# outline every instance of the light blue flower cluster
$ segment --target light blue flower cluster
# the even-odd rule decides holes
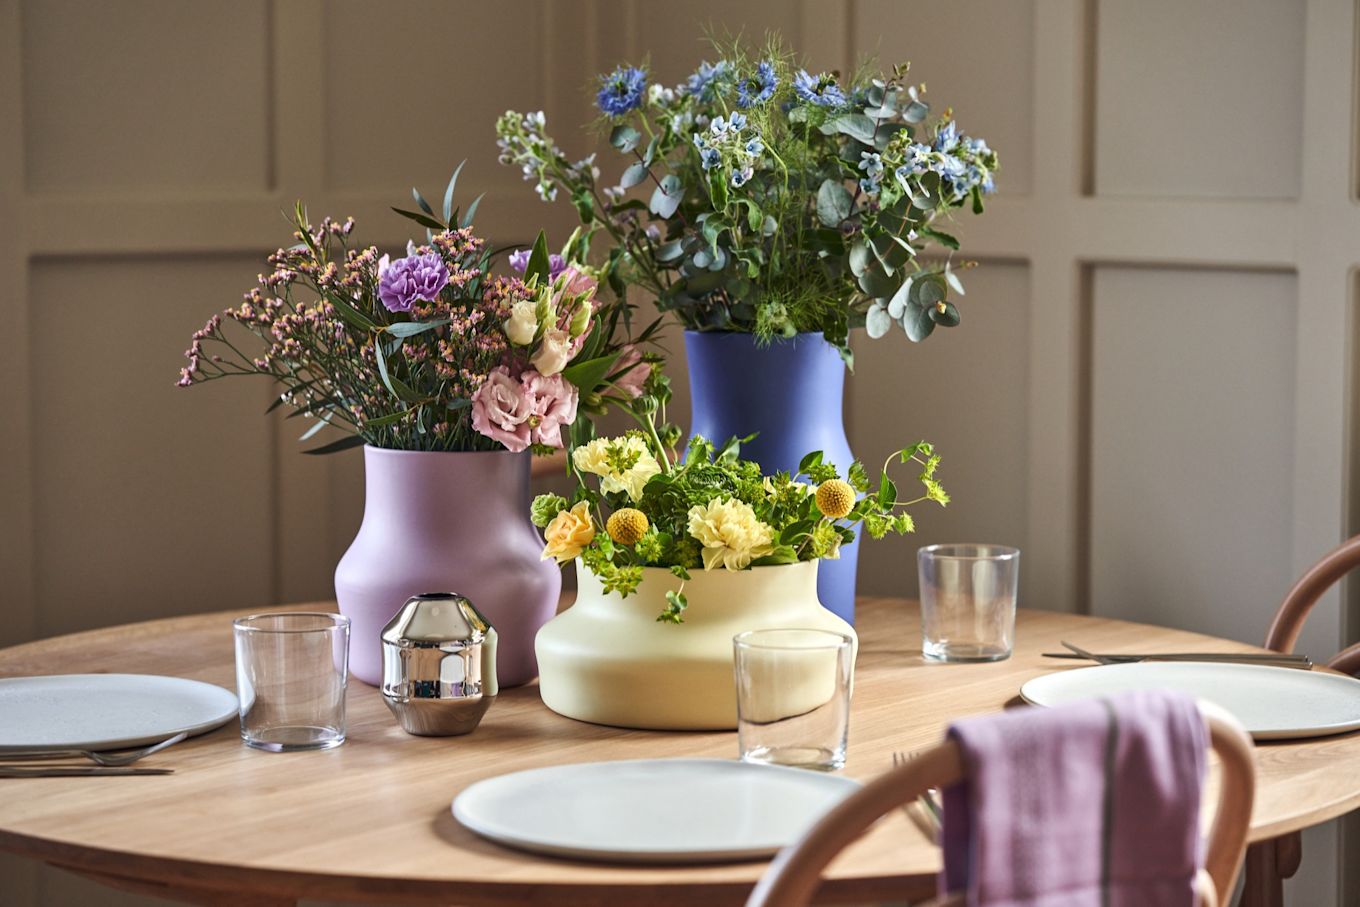
[[[984,139],[975,139],[958,132],[956,123],[952,120],[946,120],[938,126],[932,144],[914,143],[907,146],[904,163],[894,168],[894,176],[901,190],[911,195],[920,190],[920,178],[931,172],[939,174],[943,194],[952,202],[965,197],[976,187],[984,194],[995,192],[995,184],[987,162],[991,155],[991,151]]]
[[[748,138],[742,135],[748,124],[747,116],[735,111],[727,119],[719,116],[711,121],[707,132],[695,132],[691,139],[699,152],[701,164],[705,172],[729,162],[732,170],[730,182],[734,188],[740,188],[750,180],[765,148],[763,140],[758,133]]]
[[[833,75],[825,73],[813,76],[806,70],[802,70],[794,77],[793,86],[796,94],[806,102],[829,108],[838,108],[847,105],[847,99],[843,91],[837,84]]]

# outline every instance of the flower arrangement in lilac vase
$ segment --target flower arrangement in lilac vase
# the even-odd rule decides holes
[[[533,247],[509,255],[510,273],[493,274],[493,254],[472,229],[471,217],[451,208],[456,173],[445,194],[442,219],[416,191],[421,212],[397,211],[426,227],[425,243],[408,242],[403,257],[351,243],[354,220],[311,222],[300,202],[292,219],[296,243],[269,256],[270,273],[261,275],[240,306],[215,315],[193,337],[178,384],[185,387],[240,375],[265,375],[283,387],[275,406],[289,405],[297,415],[316,420],[300,438],[306,441],[327,425],[350,434],[307,452],[328,453],[363,444],[405,451],[553,450],[593,436],[588,417],[616,404],[630,409],[650,377],[658,355],[643,351],[658,325],[628,339],[628,305],[599,296],[596,271],[585,264],[580,236],[573,236],[561,254],[549,254],[542,233]],[[247,352],[227,326],[233,322],[264,347],[262,353]]]
[[[907,82],[907,64],[879,73],[866,64],[852,77],[809,69],[775,36],[760,48],[737,41],[714,42],[718,62],[705,62],[674,88],[654,81],[645,66],[622,65],[599,79],[596,101],[610,144],[623,158],[615,185],[602,184],[593,156],[573,163],[547,133],[543,114],[507,112],[497,123],[502,162],[520,167],[545,201],[564,195],[574,204],[589,236],[604,233],[609,243],[602,275],[619,295],[630,285],[640,286],[689,330],[753,333],[764,340],[820,331],[850,362],[848,331],[860,325],[879,338],[897,324],[913,342],[961,320],[951,294],[963,295],[958,272],[972,264],[951,259],[960,243],[943,225],[964,207],[981,214],[999,163],[986,141],[963,134],[950,109],[932,121],[922,85]]]

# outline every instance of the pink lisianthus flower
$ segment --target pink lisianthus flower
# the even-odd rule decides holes
[[[529,421],[536,415],[533,401],[525,392],[525,385],[522,380],[511,376],[508,368],[502,365],[493,369],[485,382],[472,397],[472,425],[476,431],[499,442],[512,452],[524,451],[531,443],[534,430]]]
[[[527,399],[531,401],[534,416],[529,421],[533,423],[531,439],[533,443],[557,448],[563,447],[561,429],[575,421],[577,413],[578,397],[577,388],[558,374],[545,376],[531,370],[525,372],[521,378]]]
[[[564,311],[563,301],[569,297],[583,297],[589,300],[593,311],[597,310],[602,301],[597,297],[598,281],[586,273],[573,266],[567,266],[556,281],[557,289],[553,297],[554,309],[559,312]]]
[[[628,344],[622,350],[610,375],[611,382],[621,391],[629,397],[635,399],[643,395],[645,383],[651,374],[650,364],[644,362],[642,354],[634,344]]]

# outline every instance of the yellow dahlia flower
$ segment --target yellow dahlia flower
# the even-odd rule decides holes
[[[588,502],[582,501],[570,509],[559,512],[547,526],[544,533],[546,544],[541,557],[542,561],[552,557],[560,564],[575,559],[594,538],[595,530]]]
[[[605,526],[610,537],[617,543],[629,546],[636,544],[647,531],[649,524],[648,518],[642,511],[632,508],[621,508],[610,515]]]
[[[819,484],[816,493],[816,503],[820,511],[827,517],[834,519],[838,519],[847,516],[854,506],[855,496],[853,488],[847,483],[838,479],[831,479]]]
[[[579,471],[601,476],[601,491],[605,493],[625,492],[635,503],[640,498],[647,481],[661,472],[660,466],[642,438],[635,434],[613,439],[599,438],[573,450],[573,463]]]
[[[729,570],[740,570],[746,568],[752,560],[770,553],[773,549],[773,535],[771,527],[758,519],[750,505],[734,499],[720,499],[691,507],[688,512],[688,533],[703,545],[702,556],[705,570],[711,570],[720,565]]]

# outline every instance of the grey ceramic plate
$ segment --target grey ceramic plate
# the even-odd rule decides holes
[[[103,750],[146,745],[185,731],[192,736],[214,729],[237,716],[238,698],[226,689],[207,683],[169,676],[118,674],[89,674],[0,678],[0,752],[61,748]]]
[[[1301,738],[1332,735],[1360,729],[1360,680],[1322,671],[1306,671],[1278,667],[1236,664],[1149,662],[1108,665],[1055,672],[1027,681],[1020,690],[1023,699],[1036,705],[1051,706],[1128,689],[1171,688],[1218,705],[1233,714],[1253,737],[1259,740]]]
[[[651,863],[723,862],[769,857],[791,842],[833,806],[860,786],[852,780],[813,771],[714,759],[657,759],[573,764],[523,771],[486,779],[467,787],[453,802],[453,814],[465,827],[494,841],[524,850],[583,859]]]

